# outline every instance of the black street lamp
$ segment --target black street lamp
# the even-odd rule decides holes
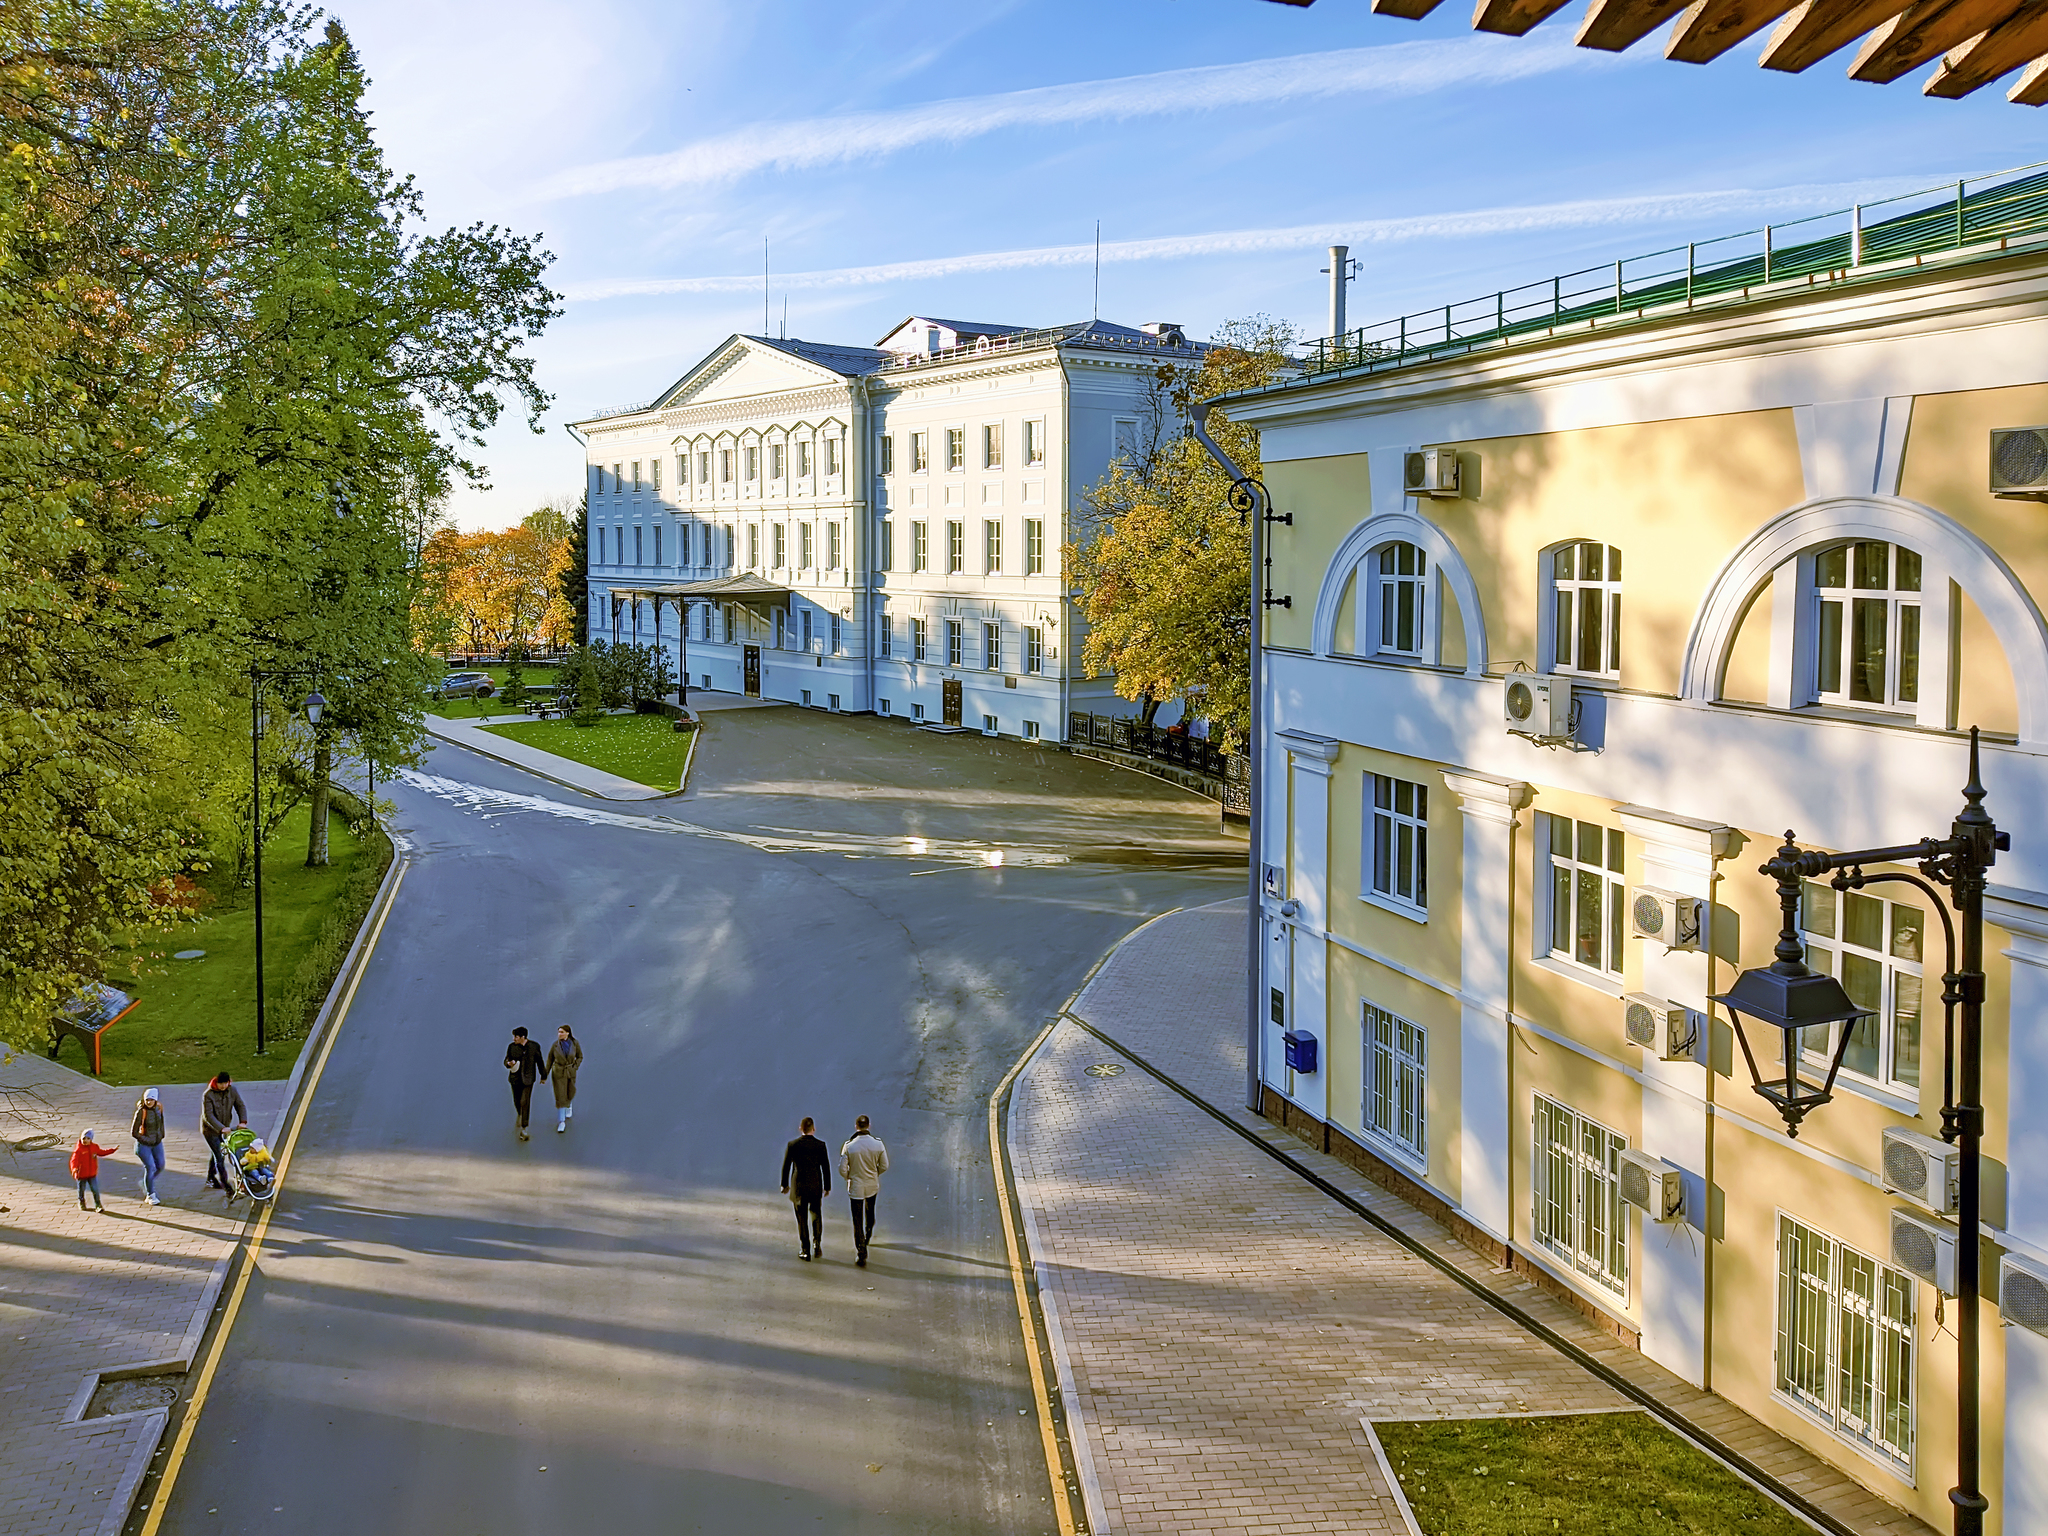
[[[260,744],[264,734],[259,693],[264,682],[291,682],[307,674],[302,670],[265,670],[252,665],[249,670],[251,685],[252,824],[255,968],[256,1056],[267,1055],[262,892],[262,858],[263,830],[260,773]],[[310,723],[317,726],[328,702],[315,690],[299,706]]]
[[[1983,911],[1988,869],[2011,842],[1984,810],[1977,729],[1972,728],[1965,803],[1946,838],[1924,838],[1913,844],[1832,854],[1798,849],[1790,831],[1776,855],[1758,868],[1777,882],[1784,922],[1771,967],[1743,971],[1729,990],[1712,999],[1728,1007],[1755,1087],[1780,1113],[1792,1138],[1805,1114],[1829,1101],[1853,1026],[1873,1011],[1856,1007],[1836,978],[1805,967],[1795,913],[1803,880],[1828,873],[1837,891],[1888,882],[1911,884],[1931,897],[1945,932],[1942,1140],[1960,1144],[1957,1261],[1958,1419],[1957,1484],[1949,1492],[1955,1536],[1981,1536],[1989,1502],[1980,1489],[1979,1343],[1982,1098],[1982,1007],[1987,989],[1983,963]],[[1822,1084],[1802,1080],[1798,1068],[1807,1029],[1838,1026],[1841,1034]],[[1743,1016],[1780,1033],[1783,1077],[1765,1079],[1743,1029]],[[1865,865],[1916,863],[1921,874],[1865,873]],[[1960,953],[1948,905],[1961,919]]]

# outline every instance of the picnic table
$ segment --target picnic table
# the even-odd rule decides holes
[[[89,1058],[93,1075],[101,1075],[101,1046],[106,1030],[135,1007],[140,1000],[108,984],[90,982],[63,1005],[52,1023],[52,1041],[49,1058],[56,1061],[63,1041],[67,1036],[79,1039]]]

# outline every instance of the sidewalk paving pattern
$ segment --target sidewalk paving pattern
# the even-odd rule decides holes
[[[1099,1488],[1098,1530],[1136,1533],[1406,1532],[1359,1422],[1632,1409],[1629,1399],[1136,1067],[1099,1079],[1084,1068],[1125,1058],[1070,1022],[1062,1022],[1017,1080],[1010,1115],[1010,1147],[1042,1285],[1073,1382],[1070,1417],[1085,1429],[1083,1479]],[[1124,944],[1078,1000],[1072,1012],[1398,1228],[1855,1529],[1873,1536],[1933,1536],[1928,1527],[1720,1398],[1692,1389],[1523,1278],[1504,1272],[1353,1169],[1243,1109],[1244,906],[1237,900],[1159,919]]]
[[[166,1118],[167,1174],[157,1182],[162,1205],[150,1208],[139,1199],[140,1168],[128,1132],[140,1088],[110,1086],[33,1053],[0,1058],[0,1201],[6,1260],[0,1266],[0,1536],[84,1536],[119,1530],[128,1510],[115,1491],[145,1469],[165,1425],[161,1408],[77,1421],[86,1382],[101,1371],[179,1356],[196,1343],[218,1267],[230,1253],[248,1206],[225,1207],[219,1195],[205,1188],[206,1149],[198,1131],[200,1085],[160,1086]],[[101,1163],[100,1184],[107,1214],[78,1210],[67,1158],[86,1128],[120,1154]],[[269,1135],[286,1086],[282,1081],[238,1084],[258,1133]],[[45,1134],[57,1138],[47,1149],[32,1144]]]

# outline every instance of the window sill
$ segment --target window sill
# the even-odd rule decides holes
[[[1364,903],[1404,918],[1418,925],[1426,926],[1428,921],[1426,908],[1417,908],[1369,890],[1361,892],[1359,900]]]
[[[1539,968],[1617,999],[1623,995],[1624,989],[1621,981],[1570,960],[1561,959],[1552,954],[1533,957],[1530,963]]]
[[[1359,1127],[1359,1135],[1369,1150],[1385,1156],[1403,1171],[1409,1173],[1426,1182],[1428,1175],[1427,1153],[1418,1153],[1412,1148],[1361,1123]]]
[[[1845,1071],[1836,1076],[1835,1086],[1911,1119],[1919,1119],[1921,1111],[1918,1097],[1909,1097],[1895,1089],[1858,1077],[1852,1077]],[[1802,1061],[1802,1066],[1816,1078],[1825,1078],[1826,1062],[1816,1063],[1812,1057]]]
[[[1858,1454],[1863,1460],[1885,1472],[1908,1488],[1917,1488],[1915,1473],[1889,1454],[1852,1435],[1844,1434],[1824,1414],[1802,1399],[1774,1385],[1771,1394],[1773,1399],[1790,1408],[1806,1421],[1826,1434],[1835,1442]]]

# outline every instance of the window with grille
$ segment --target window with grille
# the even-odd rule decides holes
[[[947,569],[949,573],[964,573],[964,521],[948,521],[947,526],[947,552],[948,562]]]
[[[1426,553],[1411,543],[1394,543],[1381,548],[1375,557],[1373,578],[1376,612],[1373,626],[1378,635],[1377,650],[1382,654],[1423,659],[1427,629],[1426,596],[1428,578]]]
[[[894,439],[892,435],[884,434],[877,439],[877,473],[885,475],[893,473],[895,468]]]
[[[1024,422],[1025,459],[1027,466],[1036,467],[1044,465],[1046,457],[1045,423],[1042,419]]]
[[[910,622],[912,643],[913,659],[921,661],[926,660],[928,633],[926,620],[920,617],[913,617]]]
[[[915,472],[923,472],[929,470],[929,434],[925,432],[912,432],[910,436],[911,469]]]
[[[1574,542],[1550,552],[1553,670],[1584,675],[1616,677],[1620,673],[1621,555],[1619,548],[1592,542]]]
[[[912,570],[916,572],[928,571],[928,525],[922,521],[914,521],[911,526],[911,538]]]
[[[1549,816],[1549,953],[1618,977],[1624,956],[1625,911],[1623,834],[1618,830],[1562,816]]]
[[[1808,881],[1803,883],[1800,926],[1809,968],[1835,975],[1856,1005],[1875,1012],[1850,1026],[1841,1071],[1916,1095],[1920,1080],[1925,912],[1918,905]],[[1806,1054],[1827,1062],[1839,1043],[1835,1026],[1807,1031]]]
[[[1827,1425],[1841,1438],[1889,1461],[1909,1476],[1914,1456],[1915,1279],[1781,1213],[1778,1232],[1778,1285],[1775,1376],[1777,1390]]]
[[[1044,669],[1044,633],[1041,627],[1033,626],[1025,628],[1024,669],[1027,674],[1042,674]]]
[[[984,522],[984,548],[985,570],[986,574],[1000,574],[1003,564],[1003,526],[1000,520],[991,519]]]
[[[1627,1139],[1566,1107],[1539,1095],[1535,1099],[1532,1186],[1536,1240],[1566,1264],[1620,1295],[1627,1293],[1627,1223],[1618,1185],[1618,1155],[1628,1144]]]
[[[1815,694],[1820,702],[1853,706],[1902,707],[1918,704],[1919,683],[1922,558],[1912,550],[1880,542],[1862,541],[1823,551],[1814,557],[1815,617]]]
[[[1426,1034],[1422,1027],[1367,1002],[1363,1002],[1364,1084],[1362,1124],[1369,1133],[1395,1145],[1418,1161],[1426,1161]]]
[[[1025,524],[1026,562],[1026,575],[1042,575],[1045,570],[1044,545],[1044,525],[1042,519],[1026,519]]]
[[[964,624],[960,621],[950,619],[945,621],[946,657],[946,664],[956,668],[962,665]]]
[[[1427,910],[1427,787],[1386,775],[1373,774],[1366,777],[1368,841],[1365,863],[1369,895],[1419,914]]]
[[[982,429],[983,467],[987,469],[1000,469],[1003,464],[1003,428],[1000,423],[984,424]]]
[[[995,671],[1000,669],[1000,625],[992,622],[983,624],[984,638],[984,670]]]
[[[965,428],[946,429],[946,466],[948,470],[962,470],[965,465]]]

